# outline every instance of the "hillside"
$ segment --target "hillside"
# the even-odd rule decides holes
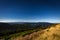
[[[12,40],[60,40],[60,24],[56,24],[58,25],[52,26],[49,28],[36,32],[34,32],[30,34],[23,37],[19,37],[21,36],[14,38],[9,39]]]
[[[22,23],[18,22],[20,23],[0,23],[0,40],[2,39],[7,40],[12,39],[10,38],[15,38],[19,36],[22,37],[26,37],[24,36],[29,35],[35,32],[37,32],[47,28],[51,26],[52,24],[53,26],[53,23],[41,22],[34,23],[36,22],[32,23],[31,22],[29,23],[30,22],[26,23],[27,22]]]

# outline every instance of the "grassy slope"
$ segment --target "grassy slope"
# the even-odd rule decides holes
[[[1,37],[5,40],[10,40],[12,38],[20,37],[31,34],[31,33],[36,32],[42,29],[38,28],[36,29],[28,30],[18,33],[12,34],[8,36],[9,35]],[[0,40],[1,40],[1,39],[0,38]]]
[[[53,26],[50,28],[45,29],[41,31],[35,32],[32,33],[23,37],[19,37],[21,36],[15,38],[11,38],[11,40],[60,40],[60,24],[59,24],[55,26]]]
[[[59,24],[54,27],[49,28],[51,29],[46,29],[43,31],[45,32],[41,34],[36,40],[60,40],[60,24]],[[48,31],[47,32],[47,30],[48,30]]]

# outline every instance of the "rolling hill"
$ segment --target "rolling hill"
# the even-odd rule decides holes
[[[43,22],[40,22],[36,23],[22,23],[24,24],[18,23],[0,23],[0,40],[49,40],[54,38],[52,37],[56,35],[55,32],[57,31],[58,34],[60,32],[58,32],[59,30],[60,25],[55,23],[51,23]],[[58,35],[58,36],[59,36],[60,35]],[[53,38],[50,38],[51,37]]]
[[[47,28],[43,30],[36,32],[34,32],[30,34],[23,37],[19,37],[21,36],[15,38],[11,38],[11,40],[60,40],[60,24],[55,24],[57,25],[53,25],[49,28]]]

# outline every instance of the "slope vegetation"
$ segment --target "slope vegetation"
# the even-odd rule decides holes
[[[11,40],[60,40],[60,24],[58,24],[56,25],[51,27],[43,30],[42,31],[34,32],[30,34],[23,37],[19,37],[9,39]]]

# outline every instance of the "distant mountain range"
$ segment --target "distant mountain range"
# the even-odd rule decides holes
[[[49,22],[8,22],[8,24],[26,24],[24,23],[29,24],[40,24],[44,23],[45,24],[49,24]],[[4,22],[0,22],[0,24],[2,23],[6,23]]]

